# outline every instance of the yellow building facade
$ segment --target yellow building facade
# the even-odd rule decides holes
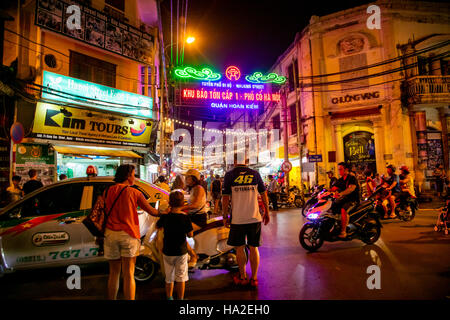
[[[99,169],[99,175],[109,175],[114,173],[114,168],[121,163],[135,163],[142,178],[150,178],[150,173],[147,169],[150,140],[140,143],[137,138],[141,129],[146,135],[154,128],[158,115],[158,90],[160,78],[160,54],[157,5],[156,1],[129,0],[123,1],[94,0],[90,1],[39,1],[26,1],[23,5],[12,4],[7,11],[15,20],[6,22],[3,65],[17,65],[17,78],[28,83],[24,90],[34,99],[17,99],[15,120],[23,124],[26,133],[23,142],[22,151],[35,145],[54,157],[53,168],[43,170],[54,182],[57,176],[72,168],[71,176],[80,176],[89,164],[83,157],[88,156]],[[42,128],[37,133],[36,128],[42,103],[52,103],[44,100],[44,92],[37,87],[44,84],[45,74],[59,75],[79,88],[84,84],[88,95],[94,103],[82,102],[70,103],[55,94],[50,98],[73,118],[77,115],[86,123],[86,131],[95,127],[92,121],[103,121],[99,128],[107,127],[100,143],[87,139],[72,138],[80,133],[73,126],[68,134],[71,138],[46,135]],[[78,11],[69,11],[69,5],[76,5],[81,14],[80,28],[69,29],[68,21],[70,16]],[[147,117],[129,106],[140,100],[146,101]],[[45,125],[55,120],[54,127],[65,125],[58,119],[60,114],[45,120]],[[103,102],[100,93],[110,93],[118,98]],[[18,174],[19,169],[14,162],[11,172]],[[18,145],[13,145],[13,153],[19,152]],[[92,94],[92,90],[98,90],[99,96]],[[119,138],[121,132],[128,137]],[[116,136],[106,134],[106,130],[110,132]],[[69,145],[74,148],[61,148]]]
[[[279,105],[269,106],[259,121],[270,129],[273,117],[284,119],[284,109],[288,112],[287,122],[281,121],[282,131],[289,136],[289,149],[295,149],[298,155],[299,139],[302,150],[301,163],[303,181],[312,184],[328,183],[326,172],[330,170],[336,173],[338,162],[349,161],[360,174],[368,168],[385,175],[387,164],[392,164],[398,168],[403,164],[409,167],[420,189],[429,189],[434,185],[432,174],[436,166],[442,165],[448,173],[449,166],[448,153],[447,123],[450,102],[448,64],[450,18],[446,4],[405,1],[379,1],[322,17],[313,16],[309,24],[302,32],[297,34],[295,41],[277,61],[271,70],[288,77],[286,106]],[[367,24],[372,14],[367,12],[370,5],[376,5],[379,9],[379,28],[370,29]],[[301,138],[297,139],[296,120],[296,100],[300,107]],[[322,162],[310,162],[313,155],[321,156]],[[290,178],[292,184],[299,184],[298,174]],[[296,72],[299,82],[294,82]]]

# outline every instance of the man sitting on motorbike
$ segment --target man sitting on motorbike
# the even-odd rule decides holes
[[[349,173],[350,169],[350,166],[344,162],[338,163],[338,171],[340,178],[335,185],[333,189],[337,189],[339,191],[336,194],[337,199],[334,203],[332,208],[333,212],[337,213],[341,212],[341,233],[339,234],[339,238],[347,238],[346,228],[349,220],[348,211],[349,208],[359,203],[359,185],[357,180],[355,176]]]
[[[386,198],[389,202],[391,206],[391,213],[389,217],[389,218],[393,218],[392,219],[396,217],[395,213],[396,203],[395,205],[395,200],[399,195],[401,190],[400,189],[399,181],[398,177],[395,173],[396,169],[394,165],[388,165],[387,168],[387,172],[388,176],[383,178],[387,186],[385,190],[390,192],[385,199],[386,201]],[[384,218],[387,219],[388,217],[388,209],[384,201],[383,203],[383,207],[385,211],[385,215]]]
[[[400,189],[401,187],[400,199],[401,203],[405,203],[408,198],[416,198],[415,194],[414,185],[413,179],[410,176],[409,168],[406,166],[402,166],[400,169],[401,173],[399,177],[400,181]]]

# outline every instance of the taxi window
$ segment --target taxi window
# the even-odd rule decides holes
[[[41,192],[22,203],[21,217],[35,216],[39,216],[53,214],[70,212],[79,210],[84,184],[80,183],[70,183],[72,184],[67,184],[50,188]]]
[[[102,195],[104,191],[105,191],[107,187],[114,185],[114,182],[105,182],[103,183],[94,183],[93,195],[92,200],[93,200],[92,204],[92,208],[97,200],[98,196]]]
[[[92,199],[93,199],[92,206],[93,207],[99,195],[103,194],[107,187],[114,185],[114,182],[110,182],[106,183],[94,183],[94,191]],[[150,197],[146,191],[140,187],[136,185],[130,186],[138,190],[144,195],[145,199],[147,199],[147,201]]]

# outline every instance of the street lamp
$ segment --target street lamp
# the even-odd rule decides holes
[[[196,38],[193,36],[188,36],[185,41],[186,41],[187,44],[193,44],[191,43],[195,42]],[[176,43],[166,45],[165,47],[165,51],[167,51],[167,47],[168,48],[172,46],[174,46],[180,43],[178,42],[174,42]]]

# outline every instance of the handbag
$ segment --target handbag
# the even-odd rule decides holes
[[[107,219],[109,215],[114,207],[118,199],[122,193],[128,186],[126,186],[121,190],[119,194],[114,201],[109,211],[106,214],[106,203],[107,193],[109,190],[109,188],[105,191],[106,195],[105,197],[102,195],[98,197],[94,206],[91,211],[82,222],[91,233],[94,237],[104,237],[106,226]]]

